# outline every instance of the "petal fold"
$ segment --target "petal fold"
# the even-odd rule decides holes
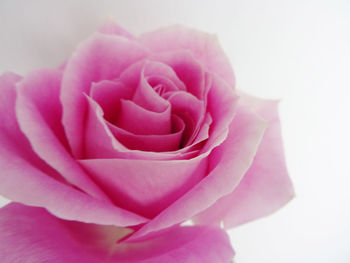
[[[110,80],[118,78],[123,71],[130,65],[143,58],[147,55],[147,51],[142,46],[135,42],[115,35],[96,34],[89,39],[81,44],[68,62],[63,75],[62,88],[60,96],[63,108],[63,117],[62,121],[67,137],[70,146],[74,156],[77,158],[81,158],[83,154],[83,140],[82,135],[84,131],[84,118],[87,109],[86,100],[83,93],[89,94],[92,82],[98,82],[102,80]]]
[[[0,182],[0,194],[13,201],[33,206],[44,207],[53,214],[61,218],[78,221],[121,226],[132,225],[137,225],[148,221],[145,218],[117,207],[110,202],[94,198],[68,185],[62,177],[36,155],[25,136],[21,131],[16,120],[15,109],[15,102],[16,96],[15,89],[15,85],[21,78],[15,74],[8,73],[0,77],[0,157]]]
[[[130,99],[135,91],[131,87],[127,87],[123,82],[115,80],[114,81],[104,80],[106,81],[101,81],[97,83],[93,83],[90,91],[90,95],[92,99],[98,103],[103,110],[104,118],[110,122],[115,123],[121,109],[121,104],[120,106],[121,99]]]
[[[281,135],[281,130],[277,107],[278,101],[262,100],[257,98],[242,94],[240,104],[253,110],[261,117],[268,122],[268,126],[264,134],[263,138],[253,162],[251,166],[239,184],[233,192],[217,201],[213,206],[196,217],[197,222],[203,224],[218,224],[222,221],[226,228],[231,228],[241,224],[273,213],[287,203],[294,195],[293,187],[287,171],[284,156],[283,145]]]
[[[59,98],[60,87],[62,74],[56,70],[45,69],[32,72],[17,84],[16,112],[19,125],[22,131],[26,136],[30,143],[36,153],[41,158],[69,182],[94,197],[104,200],[108,200],[107,196],[102,192],[76,162],[67,150],[67,145],[61,121],[62,110]]]
[[[252,111],[243,107],[238,107],[236,115],[229,128],[229,133],[225,141],[213,150],[209,156],[208,175],[197,184],[193,188],[154,218],[129,237],[129,240],[136,240],[145,236],[152,235],[158,231],[191,218],[212,205],[220,198],[232,192],[237,186],[251,165],[263,135],[266,127],[266,123]]]
[[[182,139],[185,127],[184,122],[180,118],[173,114],[172,128],[172,132],[167,134],[160,134],[140,135],[129,132],[109,123],[107,125],[109,129],[115,138],[127,148],[133,150],[137,150],[147,152],[168,152],[170,153],[179,149],[182,142]]]
[[[116,124],[119,127],[132,133],[140,135],[162,135],[171,133],[171,109],[170,105],[162,112],[158,112],[150,111],[138,105],[130,100],[121,100],[121,107]]]

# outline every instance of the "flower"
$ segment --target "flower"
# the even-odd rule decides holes
[[[228,262],[234,255],[224,231],[214,226],[220,223],[229,228],[274,212],[293,197],[293,189],[285,167],[276,102],[257,99],[236,91],[232,69],[215,36],[178,26],[158,30],[134,37],[113,23],[107,23],[98,32],[78,46],[74,54],[59,69],[40,69],[22,77],[12,73],[5,73],[0,79],[0,144],[1,194],[15,202],[0,210],[0,255],[8,262],[29,258],[36,262],[77,262],[119,262],[133,259],[145,262]],[[189,219],[202,226],[183,227],[179,225]]]

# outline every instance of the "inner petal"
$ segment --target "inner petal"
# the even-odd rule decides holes
[[[171,108],[170,104],[163,112],[158,112],[150,111],[137,105],[133,101],[121,99],[120,104],[120,111],[117,118],[116,125],[121,128],[132,133],[140,135],[154,135],[167,134],[171,133]]]
[[[161,97],[159,95],[147,81],[145,77],[144,76],[143,72],[141,72],[141,76],[139,84],[135,92],[133,97],[133,101],[139,105],[150,111],[159,112],[164,112],[170,105],[168,101]]]
[[[178,51],[176,52],[168,52],[160,53],[153,55],[155,59],[164,63],[170,66],[174,70],[176,74],[179,78],[185,85],[187,91],[202,101],[205,97],[205,73],[198,61],[194,58],[192,54],[187,51]]]
[[[173,133],[163,134],[144,135],[140,134],[135,134],[109,123],[107,123],[109,129],[118,141],[122,143],[125,146],[130,149],[157,152],[174,151],[179,149],[181,145],[182,138],[185,128],[185,124],[181,119],[176,116],[173,117],[172,125],[174,130]]]
[[[149,76],[151,77],[146,77],[147,81],[153,88],[158,94],[164,98],[164,95],[168,94],[171,92],[177,91],[180,89],[170,80],[162,76]]]
[[[186,87],[185,83],[181,80],[179,78],[173,68],[166,64],[156,61],[146,60],[144,64],[143,73],[143,75],[147,78],[158,77],[169,80],[173,83],[177,90],[181,90],[185,91]]]
[[[199,100],[195,97],[189,93],[181,91],[177,92],[174,92],[168,99],[172,106],[172,112],[181,118],[185,122],[186,128],[184,132],[183,143],[183,147],[191,144],[196,137],[198,133],[204,117],[205,113],[204,102]]]
[[[198,155],[199,149],[191,147],[186,147],[186,148],[168,151],[145,151],[137,149],[132,149],[128,148],[111,133],[110,126],[114,126],[103,118],[103,111],[99,104],[96,103],[91,97],[85,96],[87,100],[89,107],[86,120],[86,127],[84,137],[84,159],[97,159],[102,158],[111,159],[115,158],[122,159],[136,159],[159,160],[172,160],[191,159]],[[172,117],[172,133],[175,133],[180,130],[182,131],[185,125],[182,119],[173,114]],[[164,137],[158,137],[162,144],[168,138]],[[179,136],[179,143],[182,144],[182,136]],[[173,149],[179,146],[168,147]],[[132,141],[132,137],[127,140]],[[143,137],[146,139],[147,135]]]
[[[207,112],[196,137],[193,143],[195,144],[203,141],[207,139],[208,139],[209,135],[209,130],[211,125],[213,121],[210,113],[208,112]]]
[[[97,83],[93,83],[90,92],[91,98],[99,104],[103,110],[105,119],[113,123],[115,122],[121,107],[120,102],[122,98],[127,99],[131,98],[134,91],[135,90],[131,87],[124,85],[123,82],[117,80],[114,81],[105,80]]]

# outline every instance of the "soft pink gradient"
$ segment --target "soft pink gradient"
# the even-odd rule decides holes
[[[285,165],[276,102],[257,99],[237,92],[231,67],[215,36],[178,26],[166,28],[135,37],[112,23],[107,23],[95,34],[79,46],[65,65],[58,69],[43,69],[32,72],[23,78],[11,73],[0,76],[0,170],[0,194],[20,204],[11,204],[0,211],[0,255],[6,254],[5,262],[10,262],[21,253],[32,255],[35,262],[43,262],[48,258],[52,263],[86,257],[85,262],[127,262],[137,254],[137,262],[228,262],[233,255],[226,237],[221,230],[209,227],[178,227],[184,221],[192,219],[198,224],[219,225],[222,221],[227,228],[270,214],[282,206],[293,197],[293,190]],[[76,234],[78,228],[87,223],[96,225],[90,229],[117,229],[128,234],[116,245],[99,231],[100,238],[109,240],[108,250],[91,238],[83,241],[73,239],[70,233]],[[15,246],[18,238],[22,240],[19,246]],[[24,205],[40,207],[31,208]]]
[[[105,263],[119,262],[124,263],[128,262],[157,263],[201,262],[206,263],[228,263],[232,257],[234,253],[230,245],[229,239],[225,231],[215,228],[206,226],[178,227],[172,228],[155,238],[146,241],[134,243],[116,243],[117,240],[128,234],[131,230],[109,226],[101,226],[61,220],[53,216],[44,209],[25,206],[13,202],[0,210],[0,253],[2,262],[45,262],[60,263],[64,262]]]
[[[280,123],[277,110],[278,102],[258,99],[241,93],[241,102],[249,107],[257,114],[266,121],[268,125],[252,164],[234,191],[218,200],[215,204],[195,217],[195,222],[203,224],[218,224],[222,221],[225,228],[231,228],[254,219],[274,212],[291,199],[294,195],[294,191],[286,168],[282,144]]]

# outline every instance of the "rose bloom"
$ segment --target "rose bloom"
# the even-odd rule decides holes
[[[276,101],[262,100],[240,93],[235,89],[234,76],[229,62],[215,36],[178,26],[158,30],[135,37],[112,23],[107,23],[98,32],[80,44],[70,58],[60,68],[36,70],[23,77],[8,72],[0,77],[0,194],[14,202],[0,209],[0,257],[2,263],[15,262],[176,262],[229,263],[234,254],[226,232],[220,227],[229,228],[272,213],[292,198],[293,189],[285,166]],[[195,225],[187,226],[180,225],[191,219]]]

